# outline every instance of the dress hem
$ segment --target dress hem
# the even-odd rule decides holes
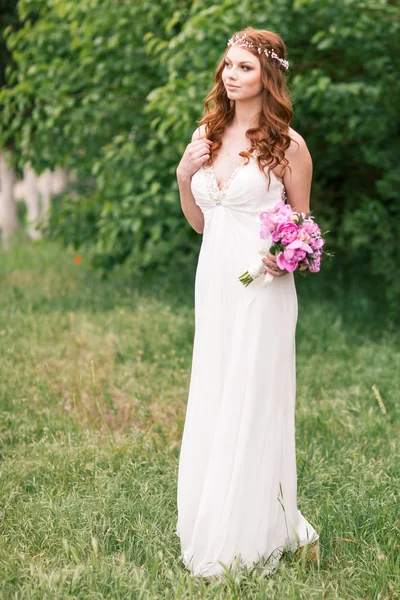
[[[232,561],[228,564],[223,563],[223,561],[214,561],[207,566],[199,569],[193,569],[190,564],[192,559],[188,552],[181,553],[179,557],[191,576],[198,577],[209,578],[216,577],[224,573],[244,567],[251,568],[259,567],[265,560],[264,569],[269,576],[276,572],[282,555],[285,551],[294,552],[302,547],[313,544],[320,538],[318,534],[314,529],[314,533],[310,539],[303,539],[299,541],[292,541],[285,545],[276,548],[266,557],[262,556],[258,559],[254,561],[247,561],[242,559],[239,552]],[[179,537],[178,531],[174,533]]]

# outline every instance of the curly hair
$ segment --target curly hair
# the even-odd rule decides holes
[[[245,48],[260,60],[263,88],[262,109],[260,113],[258,126],[247,130],[246,137],[250,140],[251,144],[248,150],[240,152],[240,156],[245,157],[247,163],[252,152],[257,149],[256,161],[261,171],[268,167],[269,188],[271,180],[270,170],[282,163],[288,166],[288,161],[285,157],[285,151],[290,145],[289,125],[293,115],[293,109],[282,65],[277,61],[257,52],[258,46],[274,50],[280,58],[286,59],[286,47],[281,37],[275,32],[247,27],[235,35],[242,36],[246,33],[246,39],[256,46],[256,48]],[[228,48],[225,52],[216,70],[214,77],[215,84],[205,99],[204,106],[204,114],[198,125],[206,124],[206,135],[213,143],[208,164],[212,164],[222,144],[222,138],[225,127],[232,122],[235,112],[235,103],[228,98],[222,78]]]

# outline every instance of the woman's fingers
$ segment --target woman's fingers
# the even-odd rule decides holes
[[[280,276],[284,275],[288,272],[279,268],[276,262],[276,256],[268,252],[267,256],[262,259],[266,267],[266,271],[271,274],[275,276]]]
[[[205,155],[200,156],[195,160],[194,161],[195,166],[198,168],[204,163],[208,160],[209,156],[208,154],[203,154]]]
[[[199,162],[199,160],[204,162],[204,157],[209,157],[211,148],[212,142],[206,138],[202,138],[189,143],[186,150],[187,154],[191,160],[197,163]]]
[[[192,175],[209,157],[210,155],[210,149],[209,145],[202,140],[198,140],[188,145],[185,154],[183,158],[184,163],[191,172]]]
[[[189,155],[191,159],[196,161],[198,159],[207,155],[208,157],[210,154],[210,150],[208,146],[204,145],[192,150]]]
[[[286,272],[279,269],[276,269],[266,268],[266,272],[267,272],[275,276],[281,276],[285,274]]]
[[[200,147],[205,147],[210,148],[212,144],[212,142],[203,138],[195,141],[188,144],[188,148],[193,151],[196,152],[199,148]]]
[[[208,147],[202,147],[192,154],[192,157],[195,159],[199,157],[199,156],[203,156],[206,154],[210,155],[210,151]]]
[[[276,269],[266,268],[266,272],[267,272],[275,276],[282,276],[286,274],[287,272],[286,270],[282,270],[278,268]]]
[[[267,256],[262,259],[265,265],[271,268],[277,268],[276,259],[277,258],[273,255],[269,253]]]
[[[211,147],[213,143],[212,141],[206,138],[201,138],[187,144],[184,154],[179,165],[179,174],[183,177],[191,177],[203,163],[207,161],[210,156]]]
[[[210,153],[207,149],[203,149],[205,150],[201,150],[197,155],[192,156],[192,160],[193,160],[196,166],[199,166],[209,159],[210,155]]]

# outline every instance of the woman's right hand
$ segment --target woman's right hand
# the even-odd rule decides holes
[[[200,139],[190,142],[187,146],[179,164],[176,170],[177,179],[180,181],[190,180],[193,175],[200,167],[203,164],[209,159],[212,141],[206,138],[200,138]]]

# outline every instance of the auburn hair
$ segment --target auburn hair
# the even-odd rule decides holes
[[[257,56],[260,62],[263,87],[262,107],[259,118],[258,126],[246,130],[246,136],[251,142],[250,148],[239,153],[245,158],[247,163],[252,152],[258,150],[256,157],[257,163],[262,173],[268,167],[269,186],[271,181],[270,170],[283,163],[288,166],[288,161],[285,157],[285,151],[290,145],[289,125],[293,116],[293,109],[284,73],[284,69],[279,61],[256,51],[258,47],[274,50],[279,58],[286,59],[286,47],[281,37],[273,31],[255,29],[248,27],[234,34],[241,37],[246,35],[246,40],[257,47],[245,49]],[[206,124],[206,135],[213,143],[209,159],[206,164],[212,164],[222,144],[222,138],[225,127],[232,122],[235,112],[235,102],[228,98],[222,78],[228,48],[225,52],[216,70],[214,77],[214,85],[204,102],[204,114],[198,125]]]

